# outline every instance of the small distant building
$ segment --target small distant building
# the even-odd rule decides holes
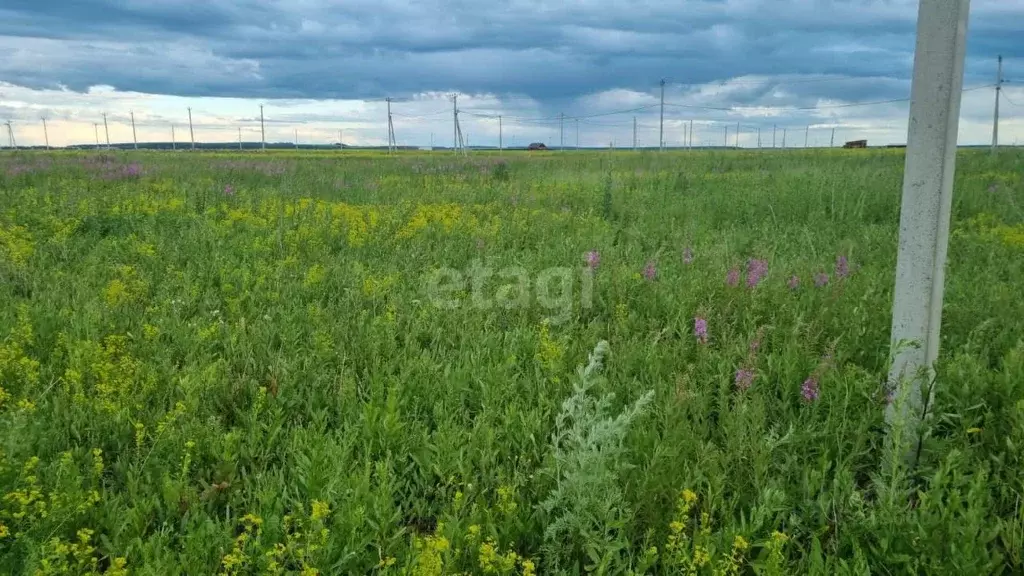
[[[535,142],[528,145],[527,150],[548,150],[547,146],[541,142]]]
[[[849,141],[844,144],[843,148],[851,149],[852,148],[867,148],[867,140],[855,140],[853,141]]]

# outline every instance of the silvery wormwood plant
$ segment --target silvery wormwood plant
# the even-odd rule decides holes
[[[647,392],[616,416],[609,415],[614,398],[612,393],[596,396],[590,390],[604,379],[599,374],[609,350],[608,342],[602,340],[595,347],[586,366],[579,368],[573,394],[563,401],[551,439],[552,457],[544,471],[555,483],[548,497],[539,505],[548,520],[544,535],[546,558],[554,569],[567,568],[574,558],[588,557],[594,568],[600,566],[606,570],[616,563],[620,552],[627,547],[622,528],[630,513],[624,502],[619,482],[620,472],[626,468],[624,439],[632,422],[644,412],[653,398],[653,391]]]

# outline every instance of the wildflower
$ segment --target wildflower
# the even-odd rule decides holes
[[[798,276],[792,275],[788,282],[788,287],[792,290],[798,289],[800,285],[800,280]]]
[[[767,273],[768,269],[767,260],[752,259],[748,262],[747,273],[747,283],[748,287],[752,288],[757,286]]]
[[[327,517],[330,511],[329,506],[326,502],[318,500],[314,500],[311,507],[312,509],[311,516],[314,521],[321,521]]]
[[[735,385],[740,391],[744,391],[750,388],[753,382],[755,375],[754,371],[748,368],[741,368],[736,371],[735,380]]]
[[[835,267],[835,273],[836,277],[841,279],[849,276],[849,266],[847,258],[845,255],[839,255],[836,262]]]
[[[595,250],[592,250],[587,252],[585,257],[587,265],[590,270],[595,270],[598,266],[600,262],[600,256],[599,252]]]
[[[816,287],[822,287],[828,284],[829,280],[829,276],[824,272],[820,272],[815,275],[814,283]]]
[[[226,185],[224,188],[224,194],[228,196],[232,196],[234,193],[234,188],[230,185]]]
[[[727,285],[733,287],[738,285],[740,275],[739,268],[734,267],[728,271],[726,281]]]
[[[683,262],[686,264],[691,264],[694,258],[693,255],[692,250],[688,245],[683,252]]]
[[[692,505],[697,499],[696,493],[691,490],[687,488],[682,491],[681,497],[687,506]]]
[[[701,317],[696,317],[694,321],[694,334],[699,343],[703,344],[707,343],[708,334],[707,333],[707,322],[705,318]]]
[[[811,376],[804,381],[801,390],[802,395],[805,401],[811,402],[817,399],[819,395],[819,384],[817,379],[815,376]]]
[[[656,273],[656,269],[655,265],[652,261],[648,261],[644,269],[643,276],[648,280],[654,280]]]

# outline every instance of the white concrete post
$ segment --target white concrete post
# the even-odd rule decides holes
[[[944,269],[947,251],[969,7],[969,0],[920,0],[902,200],[891,336],[894,358],[888,375],[894,398],[885,411],[891,442],[913,464],[920,439],[919,423],[925,418],[932,399],[933,365],[938,355],[944,282]],[[929,391],[928,399],[922,396],[925,386]]]

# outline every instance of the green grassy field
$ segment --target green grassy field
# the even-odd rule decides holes
[[[918,465],[882,473],[886,373],[903,157],[898,151],[476,154],[463,159],[450,154],[286,153],[10,153],[0,156],[0,573],[7,574],[816,574],[1007,574],[1024,572],[1024,153],[962,152],[958,164],[936,403]]]

